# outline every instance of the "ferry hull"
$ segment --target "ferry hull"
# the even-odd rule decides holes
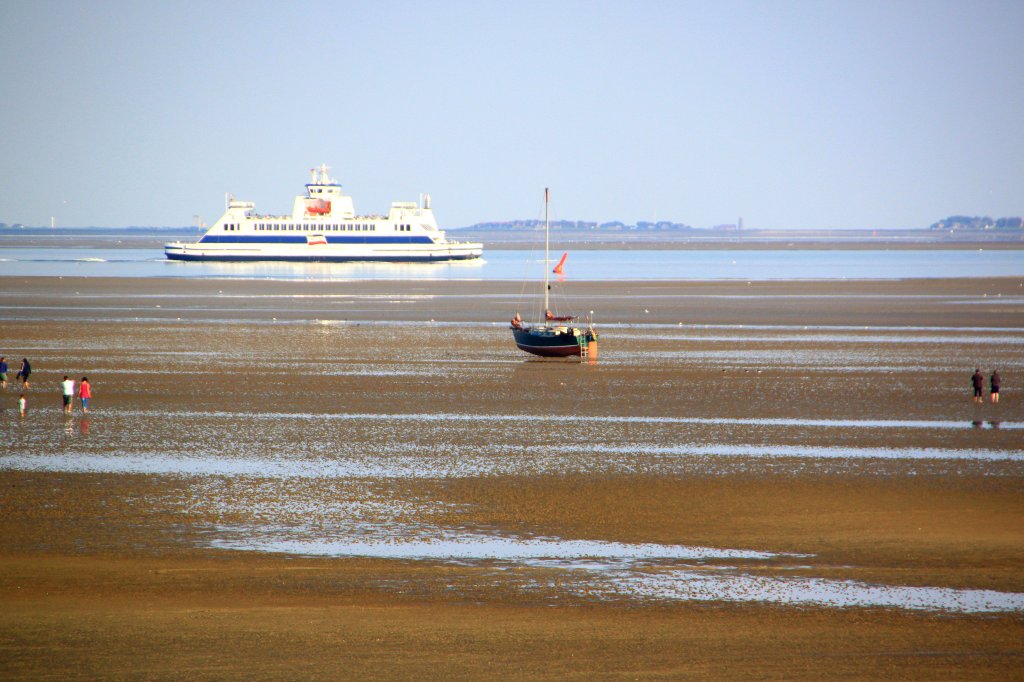
[[[482,245],[476,244],[459,245],[419,250],[403,250],[387,251],[377,250],[357,251],[326,248],[322,246],[313,246],[305,249],[288,252],[253,249],[208,248],[205,244],[167,244],[164,249],[167,260],[219,262],[294,262],[298,263],[381,262],[401,263],[406,262],[436,262],[477,259],[482,256]]]

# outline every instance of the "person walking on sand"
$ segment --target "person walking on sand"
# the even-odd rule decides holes
[[[4,390],[6,390],[7,382],[8,365],[4,356],[0,356],[0,386]]]
[[[23,358],[21,369],[19,371],[16,378],[20,380],[24,389],[29,389],[29,377],[31,373],[31,366],[27,358]]]
[[[91,398],[91,387],[89,383],[88,378],[83,376],[79,389],[79,397],[81,401],[82,410],[83,414],[88,414],[89,401]]]
[[[992,403],[999,403],[999,393],[1001,382],[1001,378],[997,370],[994,370],[990,378],[991,400]]]
[[[982,396],[983,394],[984,378],[980,372],[980,368],[976,368],[975,372],[971,377],[974,390],[974,397],[973,399],[975,403],[981,403],[983,399]]]
[[[24,393],[21,393],[18,403],[19,407],[19,412],[21,416],[25,416],[27,404],[26,398]]]
[[[63,406],[65,414],[71,414],[72,408],[72,399],[74,395],[74,386],[75,382],[66,375],[64,375],[62,383],[63,399]]]

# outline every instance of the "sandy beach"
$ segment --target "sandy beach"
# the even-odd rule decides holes
[[[594,314],[602,336],[597,362],[531,360],[512,345],[506,320],[534,304],[520,282],[273,281],[0,277],[0,350],[12,368],[0,399],[0,676],[6,679],[90,678],[207,679],[1021,679],[1024,671],[1024,282],[1011,278],[794,282],[624,282],[566,285],[558,291],[570,311]],[[94,394],[92,413],[61,414],[59,381],[88,375]],[[999,368],[1005,385],[999,404],[971,402],[969,376]],[[14,376],[23,356],[34,363],[27,415],[17,415]]]

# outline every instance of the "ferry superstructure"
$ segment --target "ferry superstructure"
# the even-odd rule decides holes
[[[190,261],[272,261],[327,262],[363,261],[406,262],[474,259],[482,256],[482,243],[450,241],[438,227],[427,194],[418,202],[393,202],[387,215],[356,215],[352,198],[342,193],[342,186],[328,175],[328,166],[310,169],[311,181],[305,185],[306,195],[296,195],[291,216],[273,216],[256,214],[254,203],[228,198],[226,212],[196,243],[173,242],[164,245],[167,259]]]

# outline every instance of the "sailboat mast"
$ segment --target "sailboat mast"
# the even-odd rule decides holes
[[[544,298],[544,315],[546,319],[548,309],[550,311],[549,298],[549,212],[548,208],[549,202],[549,189],[545,187],[545,265],[544,269],[545,275]]]

